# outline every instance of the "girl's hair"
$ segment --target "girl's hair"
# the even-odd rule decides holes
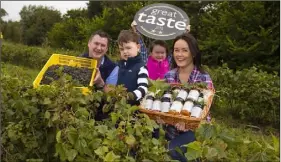
[[[188,44],[190,52],[191,52],[193,58],[193,62],[194,64],[197,68],[199,70],[202,72],[203,72],[203,70],[201,66],[201,53],[199,49],[197,41],[192,35],[188,33],[184,33],[184,34],[178,36],[174,39],[173,46],[173,50],[174,52],[174,47],[175,43],[179,40],[184,40]],[[172,57],[172,63],[171,67],[173,68],[177,68],[178,67],[174,59],[174,57]]]
[[[152,52],[154,47],[157,45],[164,47],[166,50],[166,55],[168,55],[169,49],[168,51],[168,46],[166,42],[162,40],[156,40],[152,42],[149,49],[150,54]]]

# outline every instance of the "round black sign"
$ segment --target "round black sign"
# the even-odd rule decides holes
[[[189,24],[189,18],[185,12],[179,8],[173,5],[161,3],[156,3],[158,4],[153,4],[146,6],[138,11],[135,16],[134,19],[136,21],[137,25],[137,30],[143,34],[144,35],[151,38],[161,40],[168,40],[173,39],[177,36],[185,32],[187,24],[188,26]]]

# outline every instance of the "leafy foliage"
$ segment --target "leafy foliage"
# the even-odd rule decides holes
[[[112,87],[111,91],[105,93],[93,89],[93,93],[84,96],[79,89],[74,88],[71,80],[63,77],[52,85],[44,86],[34,89],[25,80],[9,76],[6,69],[1,77],[1,89],[3,102],[1,102],[2,114],[1,122],[2,124],[2,132],[1,136],[3,153],[2,156],[3,161],[114,161],[118,160],[127,161],[170,161],[168,151],[165,147],[166,143],[163,132],[160,126],[160,139],[152,138],[152,133],[154,129],[159,127],[156,123],[143,114],[138,112],[138,107],[126,104],[126,92],[123,86]],[[278,139],[272,135],[272,141],[261,139],[257,140],[253,135],[242,132],[234,132],[215,123],[211,124],[203,124],[196,130],[196,137],[197,141],[186,145],[188,153],[184,153],[189,160],[199,158],[203,161],[278,161],[279,146]],[[96,121],[93,119],[97,112],[97,109],[102,107],[104,112],[111,112],[109,118],[102,121]]]
[[[198,21],[202,21],[202,27],[200,31],[203,34],[200,34],[199,38],[205,64],[217,66],[217,65],[221,65],[222,61],[228,64],[231,69],[239,69],[251,67],[251,66],[260,64],[262,69],[270,71],[279,71],[279,61],[280,57],[279,53],[280,49],[280,32],[279,30],[280,26],[279,15],[280,9],[278,6],[281,2],[230,2],[227,1],[223,2],[218,2],[213,5],[206,8],[206,11]]]
[[[216,90],[216,94],[214,100],[212,110],[216,117],[222,116],[223,117],[231,117],[240,121],[244,121],[255,124],[266,125],[270,125],[275,127],[279,127],[280,119],[280,104],[279,100],[280,96],[280,77],[276,75],[269,74],[254,67],[235,72],[227,67],[227,64],[224,64],[223,67],[208,70],[210,74],[214,84]]]
[[[224,128],[214,124],[202,124],[196,131],[196,135],[197,141],[185,145],[187,148],[187,153],[184,154],[188,160],[193,160],[199,158],[203,161],[279,161],[279,152],[280,150],[279,145],[279,141],[276,140],[276,137],[272,136],[271,140],[272,141],[268,142],[264,139],[258,141],[250,136],[246,137],[242,134],[234,134],[238,132],[227,130]],[[251,153],[248,151],[251,150]]]

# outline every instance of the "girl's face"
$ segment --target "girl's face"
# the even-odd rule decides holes
[[[173,53],[174,59],[178,67],[186,67],[192,64],[193,62],[193,57],[190,51],[188,44],[185,40],[181,39],[180,39],[176,41],[174,45],[174,49]]]
[[[166,48],[162,46],[159,45],[155,45],[153,48],[151,53],[150,54],[152,57],[153,58],[158,61],[162,61],[166,59],[167,54],[166,52]]]

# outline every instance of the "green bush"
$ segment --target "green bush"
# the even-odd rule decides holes
[[[261,71],[254,67],[235,72],[229,69],[225,63],[223,66],[215,69],[208,69],[214,84],[216,91],[216,95],[213,102],[212,111],[216,117],[232,117],[241,121],[249,122],[254,124],[271,125],[269,126],[279,127],[280,117],[279,111],[280,107],[280,101],[279,103],[280,93],[280,77],[276,75],[271,74]]]
[[[1,138],[2,143],[1,148],[3,150],[2,160],[6,162],[15,161],[50,161],[54,162],[61,161],[123,161],[127,162],[142,161],[169,161],[168,150],[164,147],[167,143],[164,139],[163,129],[160,129],[160,139],[152,138],[152,133],[154,128],[158,128],[158,125],[146,115],[142,113],[134,113],[139,107],[127,105],[125,97],[126,93],[123,87],[119,86],[108,93],[97,91],[86,96],[83,95],[80,90],[74,88],[70,81],[63,77],[52,85],[42,86],[36,89],[30,88],[25,80],[12,77],[4,73],[1,78],[1,99],[5,102],[1,102],[2,113],[1,122],[2,127]],[[273,136],[272,141],[258,140],[249,135],[238,132],[232,132],[225,128],[221,128],[217,125],[203,124],[196,131],[196,137],[198,141],[185,145],[188,151],[183,153],[189,160],[200,158],[204,161],[272,161],[279,160],[279,143],[277,138]],[[100,105],[104,99],[103,111],[113,110],[109,118],[102,121],[95,121],[93,117]],[[134,151],[135,156],[131,156]]]
[[[2,46],[2,54],[1,58],[3,62],[6,62],[18,65],[20,65],[28,67],[41,69],[53,53],[63,54],[70,55],[74,55],[76,56],[82,53],[61,49],[44,48],[36,47],[32,47],[19,44],[4,43]]]

